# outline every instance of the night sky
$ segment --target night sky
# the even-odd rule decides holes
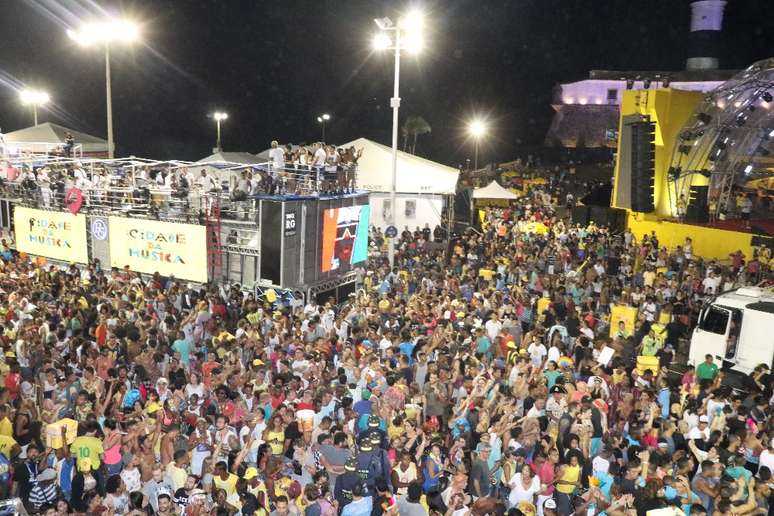
[[[143,44],[112,50],[114,118],[118,155],[197,160],[209,154],[215,143],[215,123],[206,116],[217,108],[227,111],[231,117],[222,125],[224,150],[260,152],[275,138],[284,143],[311,142],[321,137],[316,117],[326,111],[334,117],[327,129],[327,140],[341,143],[362,136],[390,145],[393,66],[391,57],[370,51],[375,16],[396,16],[409,5],[422,5],[427,14],[427,52],[402,59],[400,116],[423,115],[432,127],[432,134],[420,137],[417,153],[450,165],[461,163],[472,152],[464,137],[464,124],[474,113],[488,116],[494,128],[479,161],[510,160],[541,144],[551,117],[551,90],[556,83],[583,79],[590,69],[649,70],[683,69],[690,11],[687,0],[427,0],[424,4],[370,0],[291,0],[267,2],[254,0],[157,0],[124,2],[0,0],[0,127],[6,132],[32,125],[31,111],[19,105],[17,92],[20,85],[40,86],[50,92],[56,106],[40,113],[41,122],[52,121],[101,136],[105,135],[104,62],[100,50],[79,48],[66,37],[65,29],[102,12],[123,14],[142,22]],[[721,57],[722,68],[739,68],[772,55],[774,47],[774,17],[770,0],[729,0],[724,21],[725,52]]]

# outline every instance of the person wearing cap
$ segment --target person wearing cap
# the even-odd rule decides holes
[[[358,470],[358,461],[356,457],[350,457],[346,462],[344,466],[344,473],[338,476],[335,483],[334,490],[334,497],[337,502],[340,511],[353,500],[352,494],[353,489],[356,485],[363,486],[363,480]]]
[[[364,482],[369,495],[375,494],[374,487],[376,478],[381,477],[386,479],[388,483],[391,482],[391,465],[388,457],[386,451],[378,446],[381,436],[377,434],[363,438],[358,441],[358,452],[356,456],[357,464],[357,470]]]
[[[366,438],[370,439],[373,444],[380,448],[387,449],[388,441],[387,433],[381,428],[382,421],[378,416],[371,414],[368,418],[367,428],[359,433],[357,439],[359,440]],[[374,436],[378,436],[378,441],[376,441]]]

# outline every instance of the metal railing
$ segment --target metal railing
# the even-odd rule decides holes
[[[256,221],[259,200],[268,197],[316,196],[328,194],[333,195],[354,192],[356,167],[332,171],[291,168],[275,169],[267,166],[245,167],[226,181],[209,183],[210,188],[205,189],[195,184],[189,188],[177,188],[177,176],[172,182],[172,186],[160,186],[154,181],[140,177],[116,176],[91,176],[98,182],[109,179],[111,185],[78,189],[80,193],[81,210],[91,213],[128,214],[144,218],[197,220],[200,224],[215,204],[220,207],[222,219]],[[23,175],[14,181],[0,181],[0,196],[26,206],[45,209],[66,210],[77,198],[68,193],[73,183],[62,179],[38,181],[31,175]],[[260,181],[249,181],[247,191],[239,190],[240,184],[246,184],[237,179],[243,172],[260,176]]]
[[[79,159],[83,157],[83,145],[76,143],[69,147],[61,143],[39,142],[5,142],[4,147],[5,152],[9,158],[26,158],[24,157],[35,158],[41,156],[54,156],[69,157]]]

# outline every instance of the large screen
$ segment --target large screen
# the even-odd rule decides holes
[[[368,251],[369,205],[358,205],[324,210],[323,217],[322,260],[321,268],[322,272],[338,271],[343,272],[350,270],[352,265],[367,260]]]

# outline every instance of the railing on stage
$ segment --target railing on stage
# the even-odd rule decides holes
[[[9,159],[27,159],[34,160],[51,156],[56,157],[67,157],[75,159],[79,159],[83,158],[83,145],[76,143],[68,150],[65,144],[60,143],[40,142],[5,142],[4,147]]]
[[[314,170],[300,170],[293,168],[263,171],[259,168],[252,170],[265,175],[260,183],[264,186],[254,194],[244,194],[224,184],[220,190],[204,191],[196,187],[182,190],[160,187],[153,181],[136,181],[143,186],[131,187],[120,181],[117,185],[101,188],[78,189],[79,194],[70,194],[63,182],[7,181],[0,180],[0,197],[19,205],[42,209],[64,210],[80,196],[81,204],[80,211],[92,214],[122,214],[158,220],[180,220],[203,223],[204,218],[214,204],[219,205],[221,217],[225,220],[256,221],[258,214],[258,200],[263,199],[288,199],[354,193],[355,168],[327,173]],[[341,177],[341,186],[336,182]]]

